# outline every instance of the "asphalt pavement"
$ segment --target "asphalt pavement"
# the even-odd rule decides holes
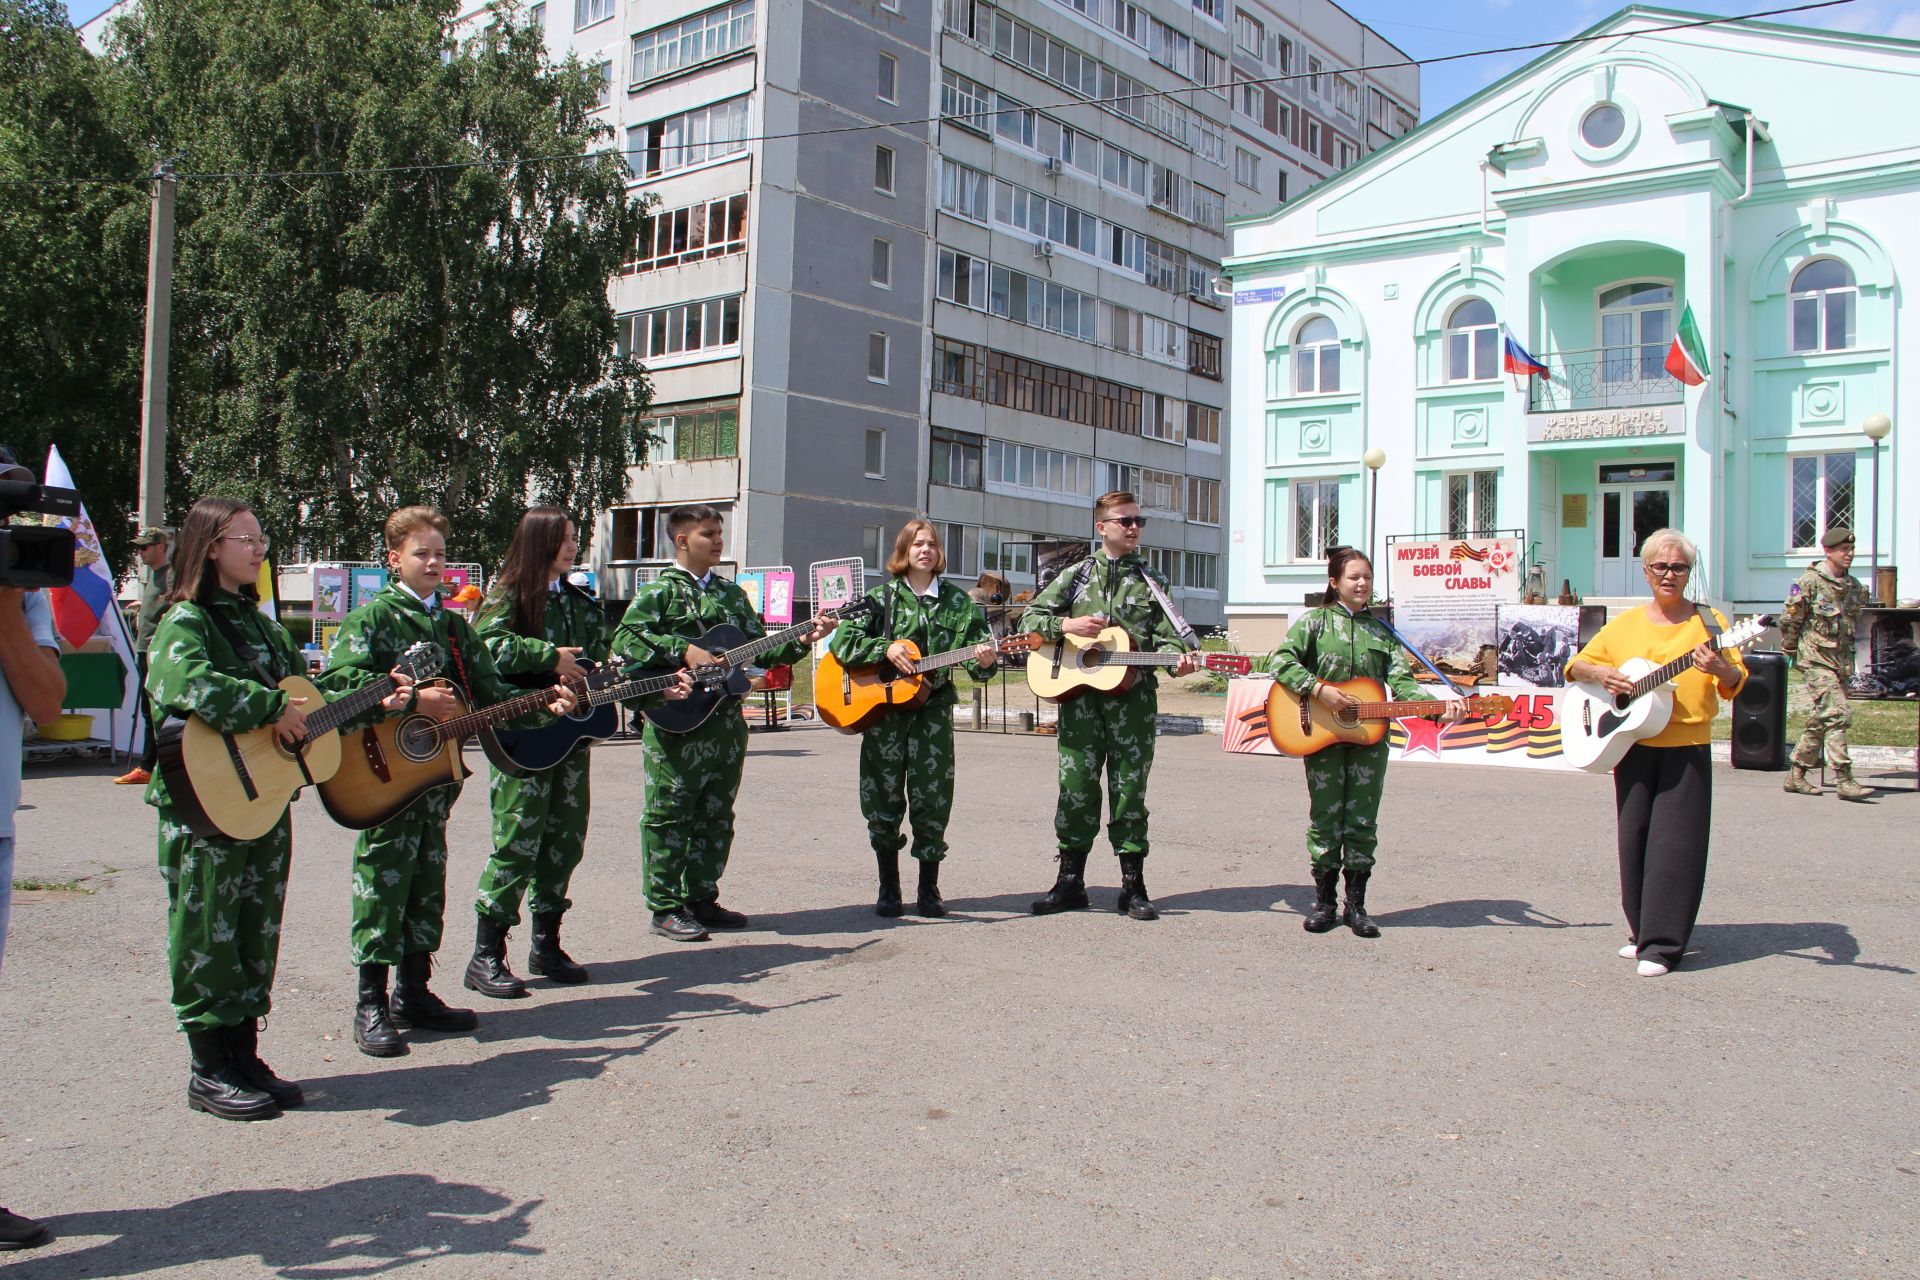
[[[1607,779],[1427,764],[1394,767],[1371,903],[1385,936],[1305,935],[1304,775],[1298,762],[1223,755],[1216,736],[1162,737],[1151,791],[1153,924],[1114,915],[1115,860],[1094,854],[1095,911],[1036,919],[1025,906],[1052,882],[1053,741],[961,733],[946,920],[879,920],[855,785],[856,740],[805,726],[753,738],[724,903],[753,915],[750,931],[679,945],[649,935],[639,889],[640,748],[616,742],[596,751],[594,824],[565,939],[594,981],[498,1003],[459,990],[487,837],[484,766],[453,813],[449,922],[437,989],[482,1015],[477,1035],[415,1037],[409,1057],[374,1061],[353,1048],[347,931],[349,839],[310,799],[297,803],[294,868],[266,1058],[308,1090],[309,1106],[266,1124],[224,1123],[185,1108],[186,1046],[169,1017],[153,812],[99,766],[37,768],[27,777],[16,874],[88,889],[20,894],[0,984],[0,1202],[49,1222],[58,1243],[0,1258],[8,1276],[813,1277],[1887,1277],[1920,1274],[1920,1136],[1914,1086],[1920,1062],[1920,799],[1910,792],[1863,806],[1783,795],[1778,774],[1715,770],[1714,849],[1702,919],[1684,968],[1645,980],[1623,959]],[[510,943],[524,973],[525,928]]]

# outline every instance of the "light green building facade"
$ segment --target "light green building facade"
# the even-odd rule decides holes
[[[1915,364],[1900,325],[1900,283],[1920,270],[1920,44],[1754,22],[1679,28],[1700,15],[1634,7],[1508,77],[1271,215],[1234,224],[1234,310],[1227,615],[1246,642],[1260,644],[1321,585],[1328,545],[1383,543],[1385,536],[1519,530],[1554,594],[1564,580],[1585,597],[1640,597],[1639,540],[1664,524],[1684,528],[1703,548],[1697,593],[1743,609],[1777,606],[1831,523],[1858,529],[1857,574],[1867,577],[1873,537],[1873,448],[1861,425],[1876,412],[1897,424],[1879,453],[1880,562],[1920,567],[1920,533],[1899,496],[1920,493],[1920,472],[1898,426]],[[1689,306],[1708,356],[1710,380],[1687,388],[1663,369],[1676,326]],[[1515,378],[1501,371],[1504,332],[1549,368],[1550,378]],[[1376,522],[1370,527],[1369,449],[1383,450]]]

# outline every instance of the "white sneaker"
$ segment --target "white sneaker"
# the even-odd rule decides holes
[[[1638,976],[1647,977],[1654,977],[1668,975],[1669,967],[1656,961],[1642,960],[1638,963],[1637,970]]]
[[[1638,955],[1638,951],[1637,944],[1629,943],[1619,949],[1617,953],[1620,958],[1636,959]]]

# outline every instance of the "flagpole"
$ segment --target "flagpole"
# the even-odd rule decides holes
[[[141,456],[138,501],[141,526],[164,526],[166,451],[165,443],[168,403],[171,285],[173,272],[174,212],[177,184],[171,160],[161,160],[153,175],[140,448]]]

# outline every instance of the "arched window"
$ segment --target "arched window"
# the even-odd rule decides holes
[[[1499,341],[1494,312],[1489,303],[1479,298],[1468,298],[1454,307],[1447,321],[1447,378],[1448,382],[1493,379],[1499,374]]]
[[[1294,343],[1295,394],[1321,394],[1340,391],[1340,346],[1338,332],[1332,321],[1323,316],[1314,316],[1305,321],[1296,332]]]
[[[1791,285],[1791,348],[1796,352],[1844,350],[1854,346],[1857,293],[1854,275],[1846,264],[1834,258],[1821,258],[1806,263],[1795,272]]]

